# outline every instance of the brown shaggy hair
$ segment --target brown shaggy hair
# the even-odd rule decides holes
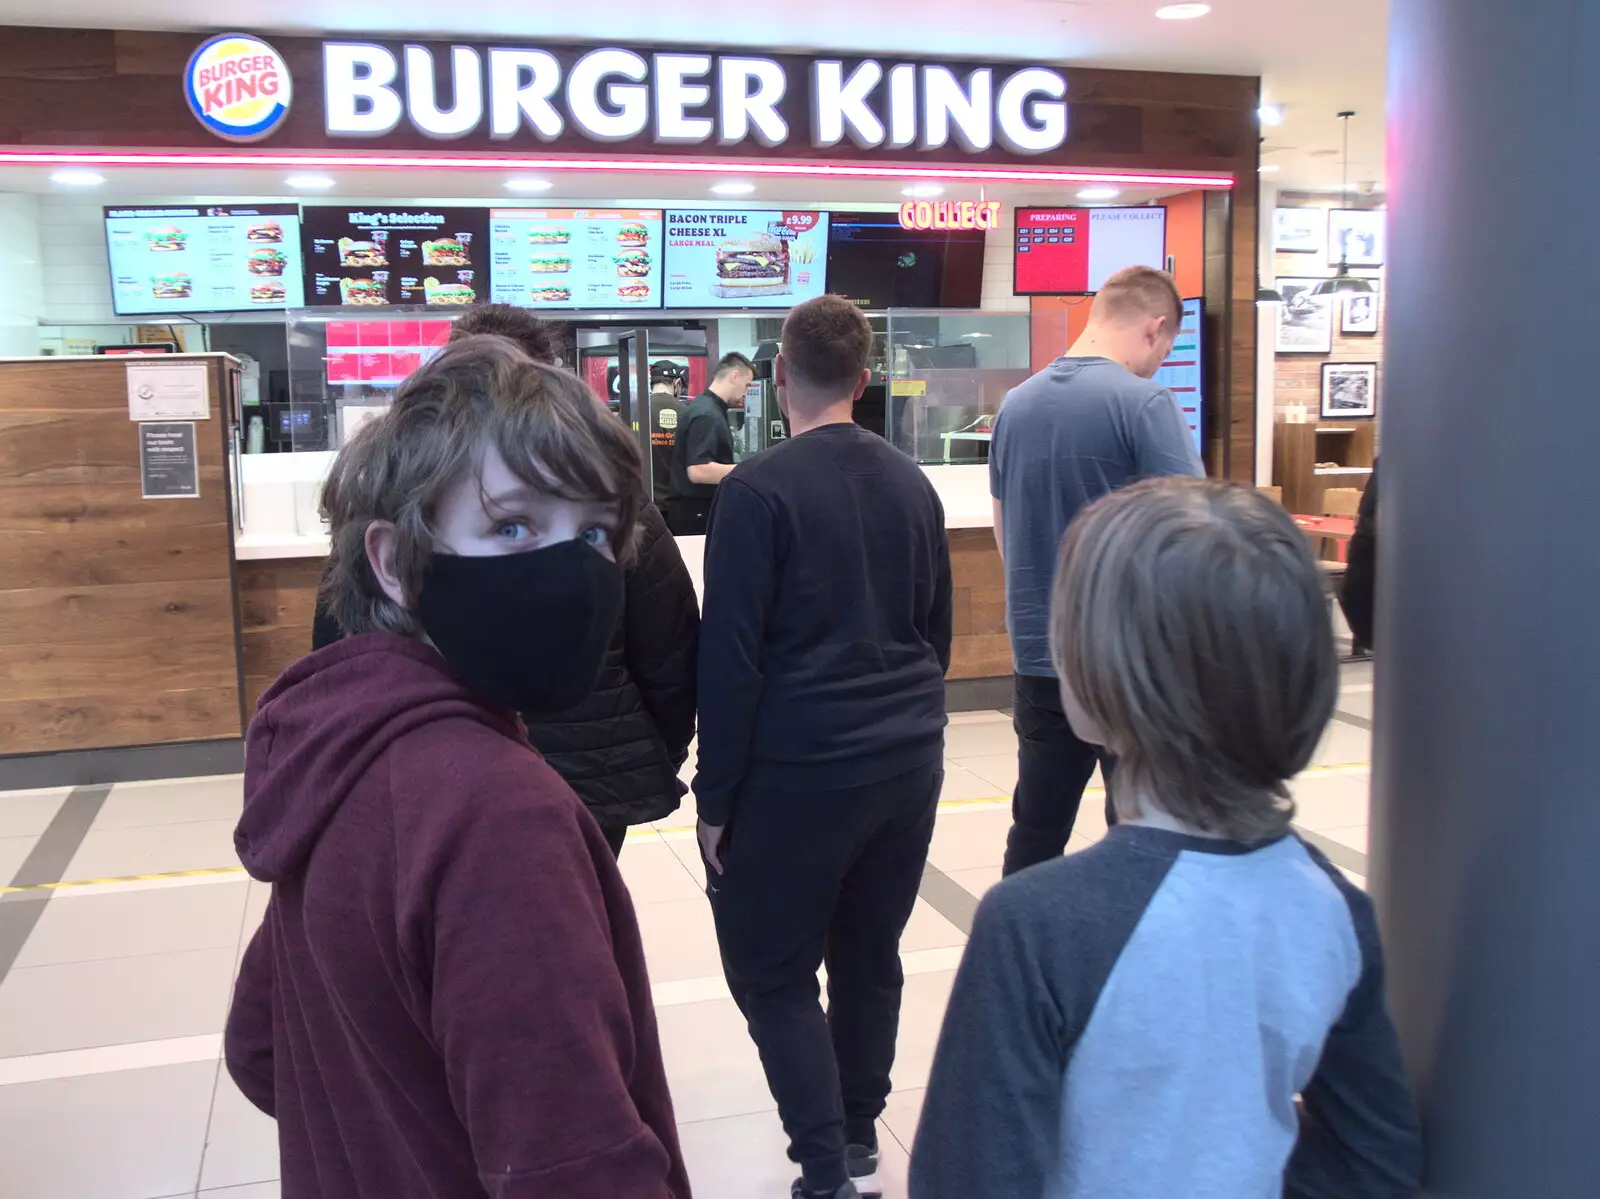
[[[442,496],[465,474],[478,473],[485,448],[493,446],[515,474],[532,486],[567,499],[615,505],[619,518],[612,545],[620,562],[627,559],[643,494],[640,454],[634,440],[614,417],[597,405],[589,388],[572,373],[532,361],[515,343],[503,337],[484,335],[452,341],[441,354],[406,378],[388,412],[362,429],[339,453],[322,493],[322,514],[330,524],[332,551],[321,593],[330,614],[349,635],[383,631],[416,636],[420,630],[411,612],[434,550],[431,528]],[[395,569],[408,603],[399,605],[382,590],[368,560],[365,543],[368,527],[379,520],[396,527]]]
[[[1283,509],[1253,488],[1211,480],[1165,477],[1121,490],[1089,507],[1073,522],[1061,549],[1051,605],[1051,641],[1058,672],[1117,758],[1116,776],[1119,811],[1130,795],[1147,795],[1171,817],[1208,832],[1247,844],[1286,833],[1295,810],[1286,783],[1307,766],[1332,713],[1337,695],[1337,664],[1329,610],[1307,538]]]

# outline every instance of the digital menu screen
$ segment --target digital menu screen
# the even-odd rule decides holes
[[[1165,207],[1020,208],[1016,210],[1014,265],[1014,295],[1070,295],[1097,292],[1112,273],[1135,264],[1161,269],[1165,266]]]
[[[385,305],[465,306],[488,299],[488,210],[478,208],[355,209],[341,206],[303,208],[304,288],[306,305],[358,307]]]
[[[1155,374],[1154,381],[1171,391],[1181,410],[1194,442],[1197,453],[1204,453],[1202,416],[1203,398],[1203,378],[1202,299],[1196,298],[1183,300],[1183,319],[1171,353]]]
[[[867,309],[906,308],[976,308],[980,307],[986,232],[982,230],[924,231],[903,228],[896,212],[832,212],[829,217],[827,289]]]
[[[665,305],[670,308],[787,308],[825,293],[829,220],[824,211],[699,210],[666,211],[663,258]]]
[[[661,210],[578,209],[494,209],[490,214],[490,277],[493,302],[525,307],[599,309],[661,306]]]
[[[303,301],[298,206],[290,204],[243,207],[143,208],[106,208],[104,213],[114,310],[119,315],[276,310],[300,306]]]

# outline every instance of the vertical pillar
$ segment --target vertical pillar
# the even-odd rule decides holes
[[[0,288],[0,357],[38,355],[40,346],[38,319],[43,311],[43,286],[37,197],[27,194],[0,194],[0,280],[5,281]]]
[[[1390,31],[1389,269],[1379,547],[1378,682],[1373,812],[1373,880],[1389,952],[1391,1001],[1423,1111],[1431,1167],[1427,1195],[1467,1199],[1535,1199],[1600,1195],[1600,1140],[1594,1121],[1600,1050],[1600,562],[1592,513],[1600,512],[1600,395],[1593,347],[1600,334],[1600,242],[1587,227],[1589,199],[1600,193],[1600,158],[1592,131],[1600,100],[1600,6],[1594,0],[1393,0]]]

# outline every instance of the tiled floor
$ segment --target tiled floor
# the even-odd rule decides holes
[[[228,992],[243,944],[259,922],[268,894],[238,871],[230,836],[242,799],[237,777],[90,789],[0,795],[0,883],[35,884],[41,871],[71,882],[159,874],[167,877],[0,894],[0,1199],[137,1199],[202,1195],[217,1199],[272,1199],[278,1195],[275,1126],[242,1100],[218,1062]],[[699,1199],[780,1199],[793,1173],[759,1063],[722,981],[693,835],[693,803],[655,828],[635,830],[621,862],[638,908],[685,1150]],[[948,735],[947,779],[924,892],[902,945],[907,981],[894,1093],[883,1121],[884,1170],[889,1196],[903,1196],[907,1156],[942,1014],[975,900],[998,879],[1009,816],[1005,794],[1015,782],[1015,745],[1008,717],[993,712],[957,715]],[[1294,785],[1301,829],[1359,881],[1365,870],[1371,667],[1347,666],[1340,708],[1312,767]],[[1073,846],[1080,849],[1104,834],[1097,793],[1086,800]]]

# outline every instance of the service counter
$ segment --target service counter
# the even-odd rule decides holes
[[[241,461],[243,526],[235,541],[241,602],[241,641],[247,703],[253,707],[257,697],[285,667],[308,650],[316,590],[329,543],[316,508],[320,487],[336,455],[328,452],[244,456]],[[922,466],[941,497],[950,534],[955,594],[955,640],[951,678],[961,680],[997,678],[1010,675],[1010,650],[1004,627],[1004,586],[999,557],[992,538],[992,514],[986,466]],[[679,545],[698,592],[703,584],[703,537],[679,538]]]

